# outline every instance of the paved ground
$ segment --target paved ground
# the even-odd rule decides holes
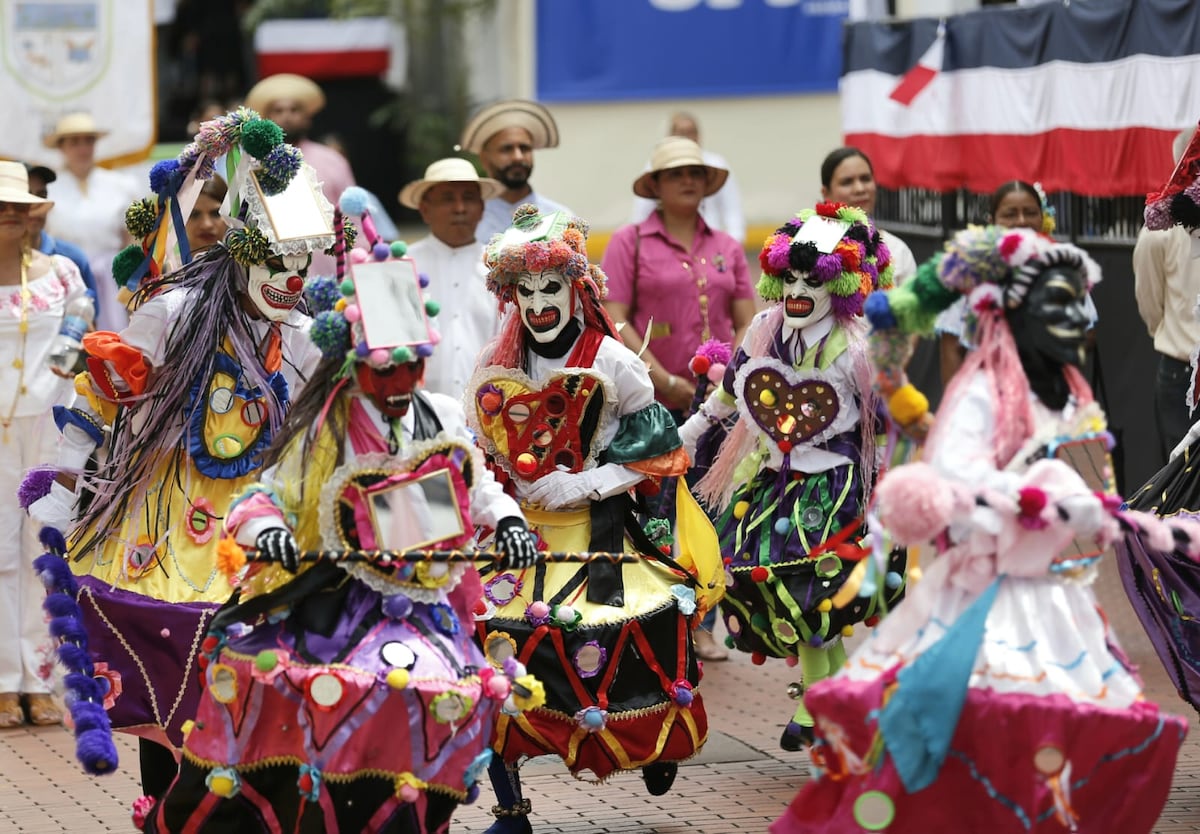
[[[756,667],[743,655],[728,662],[708,665],[703,686],[712,730],[708,748],[694,763],[684,766],[671,794],[657,798],[647,795],[639,778],[624,774],[599,787],[575,781],[551,762],[536,761],[526,766],[527,795],[532,798],[534,830],[540,834],[728,834],[763,831],[778,816],[807,775],[806,757],[782,752],[776,744],[782,722],[792,710],[785,689],[794,672],[779,661]],[[129,803],[140,793],[136,781],[136,750],[130,742],[121,741],[124,770],[100,780],[83,776],[73,759],[72,740],[64,729],[30,728],[0,732],[0,832],[130,832]],[[1100,581],[1099,595],[1128,651],[1141,666],[1149,697],[1190,716],[1190,710],[1178,699],[1110,573]],[[1183,748],[1170,800],[1155,830],[1159,834],[1200,831],[1200,732],[1193,732]],[[460,809],[452,829],[457,834],[480,834],[490,823],[488,798]]]

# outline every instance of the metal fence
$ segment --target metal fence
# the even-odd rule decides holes
[[[879,187],[875,215],[881,226],[902,235],[905,231],[925,235],[939,235],[946,239],[955,231],[968,225],[986,223],[990,209],[991,194],[979,194],[963,190],[944,192],[915,188],[893,190]],[[1144,195],[1105,198],[1089,197],[1068,193],[1048,194],[1048,201],[1055,211],[1056,227],[1055,236],[1083,244],[1105,244],[1128,245],[1134,242],[1143,222]]]

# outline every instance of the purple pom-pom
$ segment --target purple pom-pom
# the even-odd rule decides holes
[[[356,356],[360,359],[366,359],[372,351],[368,344],[364,341],[359,343],[355,347]]]
[[[828,294],[831,305],[831,311],[836,319],[843,320],[861,315],[863,311],[863,296],[857,292],[850,296],[841,296],[834,294]]]
[[[472,784],[467,790],[467,794],[463,804],[472,804],[477,801],[480,794],[480,789],[478,784]]]
[[[411,613],[413,609],[413,604],[411,599],[405,594],[395,594],[384,598],[382,605],[382,609],[384,614],[391,619],[396,620],[401,620],[407,618]]]
[[[90,730],[108,730],[112,727],[107,714],[101,703],[77,700],[70,712],[76,728],[76,732],[81,734]]]
[[[421,288],[428,288],[431,280],[429,274],[421,271],[418,275],[419,284]]]
[[[377,261],[383,261],[389,259],[391,252],[390,247],[388,244],[380,242],[375,244],[372,248],[372,256]]]
[[[87,772],[94,775],[103,775],[115,771],[119,761],[117,751],[109,731],[95,729],[80,733],[76,739],[76,756]]]
[[[43,602],[43,610],[52,617],[78,617],[80,612],[79,607],[75,599],[65,594],[55,593],[47,596]]]
[[[874,330],[889,330],[897,327],[898,323],[890,307],[890,302],[886,293],[881,291],[875,291],[867,298],[864,307],[864,311]]]
[[[173,195],[176,187],[174,183],[176,172],[180,170],[179,162],[175,159],[168,159],[156,163],[149,172],[149,181],[151,189],[155,194],[169,196]]]
[[[35,469],[27,470],[17,492],[18,502],[21,509],[26,510],[33,503],[48,494],[54,481],[56,473],[53,469]]]
[[[270,179],[275,182],[281,183],[286,187],[300,170],[303,162],[302,152],[297,147],[287,144],[280,144],[271,149],[262,160],[262,172]]]
[[[47,553],[34,559],[34,568],[49,592],[58,592],[65,593],[73,597],[77,592],[77,584],[66,560],[59,555],[52,553]]]
[[[674,700],[676,704],[682,707],[688,707],[693,701],[694,696],[691,690],[685,687],[680,687],[675,691]]]
[[[361,217],[367,209],[369,198],[368,192],[360,186],[351,186],[344,191],[339,200],[339,206],[343,214],[354,217]]]
[[[47,526],[42,528],[39,534],[39,539],[42,545],[48,550],[58,553],[65,553],[67,546],[62,532],[53,527]]]
[[[695,355],[703,356],[709,360],[710,364],[717,364],[728,365],[732,355],[730,345],[726,342],[716,339],[709,339],[701,344],[697,350]]]
[[[430,357],[433,353],[434,349],[432,345],[427,343],[421,343],[416,346],[416,352],[419,357],[426,358]]]
[[[62,640],[79,644],[85,644],[87,639],[86,632],[76,616],[64,616],[49,619],[49,630],[52,636]]]
[[[61,663],[69,669],[89,673],[95,670],[87,650],[73,643],[60,643],[57,649],[58,657]]]
[[[91,675],[87,675],[80,672],[70,672],[64,676],[64,685],[76,695],[78,699],[99,702],[103,696],[103,690],[100,683]]]
[[[811,273],[812,278],[823,283],[827,283],[839,277],[842,271],[842,261],[837,255],[829,254],[822,254],[817,260]]]
[[[312,314],[328,311],[333,309],[337,301],[343,297],[338,281],[330,276],[318,276],[309,279],[304,288],[304,293]]]

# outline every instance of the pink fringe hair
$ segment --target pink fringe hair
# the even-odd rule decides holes
[[[480,366],[498,366],[510,368],[522,367],[525,354],[525,341],[527,333],[515,302],[506,303],[502,301],[503,317],[498,334],[485,348],[481,355]],[[589,274],[574,282],[574,290],[585,328],[597,329],[609,336],[616,338],[616,328],[600,300],[603,275],[595,265],[589,265]],[[596,274],[600,275],[601,281],[597,281]]]
[[[874,370],[869,357],[866,338],[868,326],[859,317],[839,322],[838,326],[850,331],[849,347],[853,371],[861,401],[861,414],[859,424],[861,439],[861,460],[871,464],[859,467],[859,475],[863,480],[865,497],[870,497],[875,474],[876,441],[875,418],[880,402],[873,386]],[[738,418],[726,437],[711,468],[695,487],[696,495],[712,512],[721,513],[727,508],[735,491],[734,472],[738,465],[754,452],[759,437],[739,411]],[[744,345],[749,358],[767,356],[783,321],[783,304],[778,304],[772,307],[760,326],[755,329],[752,342]]]
[[[1012,334],[1001,310],[985,310],[980,312],[977,349],[969,352],[962,366],[950,382],[939,408],[939,413],[948,414],[956,408],[972,379],[980,372],[985,376],[991,401],[995,404],[993,445],[995,465],[1003,469],[1035,431],[1032,403],[1027,393],[1031,387],[1020,361]],[[1079,370],[1071,366],[1064,366],[1064,374],[1077,405],[1082,406],[1094,401],[1091,389]],[[930,458],[941,439],[941,421],[935,420],[926,443],[927,451],[924,457]]]

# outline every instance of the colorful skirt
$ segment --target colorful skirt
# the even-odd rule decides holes
[[[546,705],[514,716],[501,715],[496,725],[495,750],[506,762],[550,754],[559,755],[575,777],[603,780],[616,771],[634,769],[656,762],[679,762],[697,754],[707,737],[707,720],[698,686],[700,674],[690,635],[696,597],[684,578],[657,561],[644,558],[623,565],[602,560],[584,564],[544,563],[522,571],[503,571],[484,580],[486,610],[476,621],[487,658],[496,667],[513,655],[546,687]],[[588,510],[552,513],[525,510],[530,524],[550,551],[588,552],[593,521]]]
[[[322,562],[271,596],[270,609],[258,600],[220,611],[203,653],[205,688],[198,712],[186,736],[180,775],[148,818],[146,831],[211,831],[444,832],[457,804],[477,794],[476,784],[492,755],[488,747],[500,701],[490,696],[484,658],[443,592],[433,602],[415,594],[382,593]]]
[[[854,624],[883,613],[883,605],[898,601],[902,594],[906,555],[901,549],[890,554],[886,578],[875,594],[855,597],[847,606],[835,607],[831,602],[860,562],[842,558],[833,550],[812,555],[823,543],[843,533],[845,544],[857,545],[865,534],[862,484],[857,466],[848,464],[820,473],[808,474],[762,469],[754,479],[736,490],[730,503],[715,523],[728,566],[726,594],[721,604],[726,626],[736,649],[772,657],[793,657],[802,645],[818,647],[847,633]]]

